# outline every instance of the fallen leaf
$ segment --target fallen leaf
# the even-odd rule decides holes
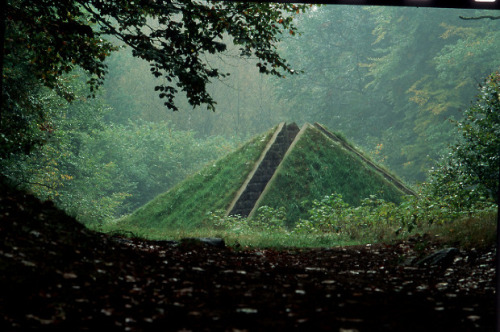
[[[68,273],[64,273],[63,276],[64,279],[76,279],[77,277],[77,275],[73,273],[69,272]]]

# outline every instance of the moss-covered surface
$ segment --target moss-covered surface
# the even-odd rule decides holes
[[[136,226],[146,228],[178,227],[189,228],[200,226],[206,217],[207,212],[227,209],[230,203],[252,169],[276,129],[276,127],[262,135],[257,136],[236,151],[231,153],[182,182],[167,192],[158,196],[150,202],[133,213],[117,221],[118,226]]]
[[[377,171],[367,164],[354,154],[348,151],[339,144],[330,139],[314,127],[309,126],[294,147],[282,162],[269,187],[259,202],[259,206],[268,206],[276,208],[284,206],[287,212],[287,220],[292,223],[305,216],[310,206],[310,202],[315,199],[320,199],[327,195],[334,193],[341,194],[345,202],[355,206],[360,204],[362,199],[367,198],[371,195],[375,195],[379,198],[398,203],[404,194]]]

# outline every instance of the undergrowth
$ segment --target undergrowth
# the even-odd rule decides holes
[[[135,236],[155,240],[177,240],[188,237],[221,237],[232,247],[271,247],[275,248],[292,247],[329,247],[382,242],[387,243],[417,235],[429,234],[444,245],[451,245],[465,248],[490,246],[495,242],[496,226],[496,205],[485,203],[471,211],[456,211],[443,204],[431,204],[411,196],[406,197],[405,201],[398,205],[373,196],[363,200],[360,206],[351,206],[343,200],[341,195],[333,194],[312,202],[312,207],[308,212],[307,218],[300,219],[290,226],[285,208],[276,209],[265,206],[261,207],[254,218],[243,218],[239,216],[225,216],[223,209],[208,213],[201,227],[184,227],[144,228],[132,225],[125,228],[121,224],[107,223],[101,231],[109,232],[121,229]]]
[[[222,229],[216,229],[205,227],[201,227],[192,229],[172,228],[162,229],[140,228],[136,226],[128,227],[126,231],[122,228],[116,229],[113,225],[107,224],[98,229],[102,232],[121,235],[125,237],[133,237],[151,240],[172,240],[177,241],[185,238],[198,237],[215,237],[224,239],[227,246],[237,249],[242,248],[302,248],[329,247],[353,245],[365,243],[365,241],[354,240],[345,238],[337,234],[299,234],[281,230],[275,230],[271,231],[259,229],[248,229],[244,231],[237,231]]]

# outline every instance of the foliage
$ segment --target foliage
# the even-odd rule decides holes
[[[126,125],[105,125],[102,118],[111,111],[97,99],[91,100],[81,97],[71,103],[57,98],[54,93],[47,89],[40,96],[47,104],[52,103],[51,121],[45,125],[51,130],[46,143],[28,155],[23,154],[0,160],[3,174],[8,176],[20,185],[24,186],[41,199],[51,199],[62,209],[86,223],[102,223],[132,211],[171,187],[209,162],[220,157],[234,148],[235,142],[219,136],[205,139],[198,139],[195,132],[177,130],[169,122],[151,123],[143,121],[130,122]],[[84,83],[77,76],[69,80],[77,96],[84,88]]]
[[[116,207],[123,201],[128,194],[122,182],[123,178],[112,163],[102,164],[91,154],[85,150],[86,144],[102,127],[102,116],[108,109],[97,100],[90,101],[80,95],[85,88],[84,82],[74,75],[63,77],[71,88],[73,95],[80,96],[71,103],[58,97],[52,90],[41,89],[37,96],[47,107],[47,118],[42,127],[46,133],[44,144],[27,155],[22,154],[12,155],[8,158],[0,159],[3,174],[8,176],[18,184],[25,187],[42,199],[51,199],[71,214],[86,222],[112,218]]]
[[[260,60],[258,67],[260,72],[280,76],[283,72],[294,73],[285,60],[279,56],[274,47],[280,39],[279,35],[284,32],[292,34],[296,33],[292,15],[306,10],[307,5],[265,4],[210,1],[140,1],[134,2],[117,0],[113,1],[77,1],[73,0],[55,1],[9,0],[6,9],[7,24],[6,67],[13,68],[15,63],[28,63],[28,70],[50,88],[56,88],[58,78],[79,66],[92,75],[89,81],[92,91],[102,83],[106,68],[103,62],[114,48],[109,42],[103,41],[103,36],[112,36],[131,47],[135,56],[150,62],[152,74],[169,82],[178,81],[172,85],[161,84],[157,86],[161,98],[167,98],[166,106],[176,109],[173,100],[178,88],[187,93],[190,103],[195,106],[204,103],[214,106],[214,102],[206,91],[205,86],[212,78],[225,77],[217,69],[208,67],[201,59],[204,55],[223,52],[227,48],[223,35],[241,47],[241,56],[254,56]]]
[[[220,210],[213,212],[208,212],[206,222],[207,226],[237,233],[245,233],[259,231],[279,232],[286,231],[285,227],[286,225],[286,212],[284,206],[276,209],[267,206],[263,206],[258,209],[257,215],[253,218],[244,218],[239,215],[232,215],[226,216],[224,210]]]
[[[256,216],[252,220],[252,224],[263,230],[277,231],[281,230],[285,227],[286,223],[286,211],[284,207],[280,207],[276,209],[271,207],[263,206],[258,208]]]
[[[374,40],[371,31],[373,27],[373,17],[360,6],[320,6],[298,18],[297,24],[300,28],[301,35],[289,39],[281,45],[284,55],[293,60],[297,67],[304,70],[304,74],[285,80],[274,80],[276,96],[287,105],[287,117],[298,123],[309,122],[321,122],[331,127],[348,133],[351,138],[356,136],[352,134],[359,129],[371,134],[377,127],[367,125],[367,119],[372,120],[367,101],[378,106],[380,98],[374,98],[364,87],[369,81],[365,70],[358,65],[373,53],[370,46]]]
[[[275,88],[279,101],[287,104],[287,117],[298,122],[320,122],[335,130],[344,132],[349,138],[382,161],[400,176],[413,181],[424,181],[428,169],[454,139],[453,126],[449,123],[448,118],[461,118],[460,108],[465,108],[472,97],[475,83],[500,65],[497,55],[500,49],[498,23],[494,22],[476,22],[460,20],[461,10],[442,10],[431,8],[407,8],[340,6],[323,6],[300,17],[296,22],[303,34],[282,45],[284,56],[299,67],[304,69],[305,73],[290,80],[276,80]]]
[[[262,75],[254,70],[258,60],[251,57],[239,62],[239,46],[227,42],[227,50],[223,56],[208,55],[206,61],[223,72],[231,72],[231,76],[210,82],[207,88],[217,101],[217,112],[192,112],[186,99],[176,98],[180,112],[166,112],[160,100],[150,93],[156,84],[147,63],[133,58],[124,50],[113,53],[108,62],[110,71],[106,101],[116,109],[111,120],[123,123],[140,116],[151,121],[168,118],[179,129],[192,129],[204,136],[218,135],[237,136],[244,141],[281,121],[301,123],[318,121],[337,131],[341,131],[366,152],[408,181],[425,182],[427,171],[454,140],[454,129],[448,118],[460,119],[474,93],[475,83],[498,67],[498,22],[460,20],[461,11],[427,8],[404,8],[348,6],[314,6],[311,10],[295,18],[295,23],[301,33],[285,36],[277,46],[283,57],[304,73],[283,79]]]
[[[320,200],[315,200],[307,218],[301,219],[292,227],[288,226],[285,217],[287,212],[282,208],[276,210],[269,207],[262,207],[259,214],[253,218],[243,218],[239,216],[226,216],[223,209],[207,213],[204,226],[194,228],[184,225],[160,227],[143,227],[137,224],[123,223],[109,223],[102,225],[105,232],[129,231],[141,237],[155,240],[168,239],[181,239],[187,237],[223,237],[228,245],[235,247],[248,246],[261,248],[266,247],[325,247],[381,242],[389,243],[394,240],[427,234],[434,235],[452,245],[468,248],[477,248],[490,246],[494,243],[496,222],[494,205],[487,204],[467,213],[457,211],[444,203],[438,204],[439,200],[433,202],[422,191],[418,197],[408,196],[404,202],[399,205],[385,201],[374,196],[364,199],[360,206],[349,206],[340,195],[335,193],[324,197]]]
[[[385,241],[420,233],[432,233],[461,246],[489,246],[494,240],[495,216],[496,206],[491,197],[498,185],[495,181],[498,170],[499,104],[499,73],[489,76],[481,87],[477,102],[467,111],[465,119],[457,124],[463,139],[438,168],[431,171],[430,182],[421,184],[417,195],[404,197],[399,205],[373,195],[361,200],[358,205],[351,205],[337,192],[312,201],[297,203],[303,209],[310,205],[307,215],[290,224],[285,206],[275,209],[268,206],[261,206],[255,218],[243,218],[239,216],[224,216],[223,211],[208,213],[205,228],[228,232],[239,239],[251,237],[259,237],[262,231],[268,232],[271,241],[282,241],[284,236],[302,243],[305,236],[309,245],[320,246],[333,241],[342,242],[347,240],[363,242]],[[324,154],[317,148],[322,144],[315,144],[301,150]],[[291,191],[294,186],[287,186],[288,190],[279,191],[282,195]],[[475,149],[484,155],[483,159],[476,155]],[[307,158],[299,158],[303,164]]]
[[[143,121],[138,121],[123,125],[112,125],[97,133],[87,144],[88,158],[99,158],[102,164],[115,164],[123,182],[130,186],[129,193],[131,194],[117,212],[118,215],[128,214],[151,200],[158,195],[173,187],[179,182],[196,172],[208,163],[225,155],[235,147],[236,142],[219,136],[210,137],[206,139],[198,139],[194,131],[188,131],[176,130],[174,126],[167,122],[160,122],[154,123]]]
[[[25,184],[40,197],[53,200],[83,221],[107,220],[133,210],[231,148],[236,142],[215,135],[226,133],[246,138],[280,120],[321,121],[343,132],[407,178],[424,180],[423,172],[454,136],[447,118],[457,118],[462,140],[431,173],[430,184],[424,184],[419,198],[409,198],[396,206],[378,192],[361,192],[369,200],[353,202],[348,192],[332,197],[331,173],[316,161],[300,164],[283,176],[287,181],[313,170],[315,176],[304,180],[315,195],[312,202],[304,202],[289,181],[261,211],[254,221],[238,220],[260,230],[265,223],[294,225],[316,235],[369,233],[372,225],[390,225],[387,231],[409,232],[429,224],[448,223],[492,210],[491,199],[497,189],[498,139],[498,74],[490,76],[483,86],[477,104],[463,113],[458,112],[470,98],[475,82],[500,66],[498,55],[500,37],[496,22],[465,22],[458,19],[459,12],[418,9],[327,6],[315,7],[305,15],[296,15],[309,7],[286,4],[189,1],[99,1],[7,0],[3,104],[0,125],[0,164],[3,173]],[[240,178],[234,174],[250,167],[248,160],[236,160],[233,170],[217,179],[196,176],[190,189],[176,187],[165,202],[183,207],[187,214],[173,216],[167,221],[173,225],[204,221],[206,208],[199,214],[192,212],[194,207],[223,208]],[[163,100],[173,109],[204,105],[213,110],[218,99],[223,110],[217,114],[172,113],[166,118]],[[102,91],[117,109],[110,109],[96,92],[110,66],[110,90],[126,80],[129,83],[121,93]],[[260,72],[279,78],[296,72],[284,58],[307,73],[284,80],[264,79]],[[163,225],[164,216],[141,216],[153,226]],[[283,192],[294,198],[291,206],[279,207]],[[193,195],[206,181],[216,183],[200,196]],[[247,58],[245,67],[231,68],[241,63],[227,60],[234,56]],[[312,144],[306,148],[313,153],[327,153]],[[335,167],[351,171],[348,159]],[[133,90],[152,91],[138,99]],[[124,46],[118,51],[107,39]],[[257,144],[248,152],[258,154]],[[144,72],[152,78],[146,83]],[[86,95],[98,97],[93,102]]]
[[[458,124],[460,133],[463,138],[463,142],[456,147],[457,158],[463,163],[464,170],[469,176],[474,184],[478,186],[480,191],[484,192],[489,197],[493,197],[497,192],[499,187],[500,149],[500,73],[496,72],[488,77],[480,88],[480,92],[474,105],[465,111],[465,118]]]
[[[307,219],[301,219],[294,227],[293,232],[304,233],[304,232],[320,234],[331,233],[335,233],[353,239],[357,239],[370,237],[379,240],[394,236],[395,228],[400,226],[401,220],[401,216],[394,203],[390,202],[386,202],[382,199],[378,199],[374,196],[362,200],[361,206],[351,206],[342,200],[342,196],[338,194],[326,195],[322,200],[314,200]]]
[[[497,221],[496,214],[491,211],[482,212],[480,211],[470,216],[465,216],[457,219],[453,222],[434,226],[428,231],[432,234],[439,237],[443,242],[470,249],[473,248],[478,249],[490,246],[496,243],[496,235]]]
[[[479,88],[479,93],[474,104],[464,112],[464,120],[456,122],[461,140],[452,147],[449,153],[430,173],[430,189],[434,195],[448,199],[459,208],[467,210],[474,209],[475,205],[494,200],[498,190],[498,181],[500,162],[500,73],[494,73],[486,78],[483,84]]]
[[[361,204],[361,197],[377,194],[389,201],[400,202],[404,193],[391,182],[352,152],[348,151],[313,127],[309,126],[276,171],[271,184],[259,200],[259,213],[253,223],[260,223],[264,220],[268,226],[274,219],[292,225],[301,217],[306,216],[309,202],[301,202],[307,199],[311,201],[322,197],[334,188],[347,197],[346,202],[355,205]],[[198,173],[188,178],[169,191],[157,197],[149,203],[121,221],[134,224],[139,223],[145,227],[163,227],[186,224],[195,227],[200,226],[207,212],[227,208],[258,159],[276,127],[263,135],[257,136],[243,147],[212,165],[208,165]],[[133,153],[140,158],[141,152],[137,151]],[[148,171],[154,175],[153,169]]]
[[[160,78],[152,88],[170,109],[177,110],[175,97],[182,92],[191,106],[207,105],[209,109],[215,109],[216,102],[206,88],[212,80],[224,78],[228,75],[204,60],[207,55],[215,55],[225,52],[229,43],[239,46],[239,56],[256,58],[257,72],[277,76],[296,73],[276,49],[282,34],[295,34],[297,30],[293,22],[295,16],[307,9],[307,5],[236,2],[178,0],[174,1],[114,1],[44,0],[7,0],[5,8],[6,25],[3,85],[0,125],[1,158],[9,158],[12,154],[27,153],[46,142],[47,122],[51,121],[50,106],[41,101],[39,94],[42,86],[48,87],[65,100],[72,101],[79,97],[65,82],[65,75],[79,68],[86,73],[90,95],[95,96],[96,89],[101,86],[107,71],[106,57],[118,49],[109,40],[128,46],[134,57],[147,61],[149,65],[148,71],[156,78]]]
[[[51,105],[41,98],[40,93],[44,94],[41,87],[46,86],[69,102],[76,98],[71,89],[66,88],[66,74],[79,67],[87,73],[91,94],[100,83],[105,73],[105,65],[101,62],[113,50],[113,46],[100,38],[99,34],[94,32],[88,21],[86,15],[77,1],[56,1],[8,0],[4,9],[6,18],[5,47],[3,70],[2,112],[0,125],[1,149],[0,157],[7,157],[14,153],[29,153],[34,147],[44,143],[50,128]]]
[[[347,222],[347,208],[350,206],[342,200],[342,195],[338,194],[326,195],[321,201],[313,200],[312,204],[313,208],[309,212],[309,220],[310,230],[316,229],[320,229],[325,232],[331,231],[336,232],[340,231],[343,223]],[[298,229],[302,230],[302,226],[297,226]]]
[[[242,234],[246,233],[251,232],[254,226],[249,219],[241,217],[240,215],[234,215],[226,216],[224,210],[218,210],[214,212],[209,211],[206,216],[206,224],[218,230],[222,230],[229,231],[235,234]]]
[[[161,121],[171,121],[179,130],[195,130],[201,137],[208,137],[216,135],[235,136],[242,140],[247,140],[260,133],[283,121],[287,121],[287,113],[283,114],[282,109],[288,111],[287,105],[279,105],[274,97],[273,84],[266,76],[259,73],[255,70],[255,65],[259,62],[254,57],[242,60],[239,56],[239,46],[229,43],[227,51],[220,55],[209,55],[203,60],[212,66],[231,73],[231,75],[219,80],[214,80],[207,86],[207,90],[217,102],[216,112],[207,112],[203,107],[196,111],[192,111],[188,101],[179,94],[175,104],[179,107],[179,112],[170,112],[163,105],[161,99],[156,98],[154,90],[157,80],[149,72],[148,63],[133,57],[127,49],[121,49],[110,56],[106,61],[109,71],[103,86],[104,90],[103,98],[115,111],[106,115],[106,121],[124,124],[130,119],[134,121],[141,119],[154,122]],[[294,75],[291,80],[301,75]]]
[[[325,196],[319,200],[313,200],[312,208],[308,211],[308,215],[292,225],[286,223],[286,212],[283,207],[277,210],[267,207],[261,207],[263,215],[258,215],[254,218],[246,219],[239,216],[222,216],[224,214],[210,213],[209,225],[221,229],[239,234],[251,234],[264,230],[271,232],[285,233],[295,236],[311,236],[310,241],[317,243],[323,238],[331,239],[336,237],[337,241],[357,241],[361,242],[384,241],[389,241],[398,237],[404,237],[421,232],[430,232],[441,235],[465,245],[484,241],[491,243],[492,239],[485,233],[485,229],[491,229],[491,223],[486,221],[494,219],[495,205],[491,203],[476,204],[473,210],[464,210],[449,200],[442,200],[430,195],[423,187],[418,196],[406,196],[404,201],[398,205],[392,202],[388,202],[373,195],[362,200],[361,205],[357,206],[351,206],[343,200],[341,195],[337,193]],[[465,224],[470,226],[470,232],[464,229]],[[486,225],[481,226],[484,218]]]

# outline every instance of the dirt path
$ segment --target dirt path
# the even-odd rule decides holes
[[[423,256],[436,250],[436,244],[425,237],[390,245],[371,245],[340,248],[295,250],[235,250],[231,248],[216,248],[195,243],[180,245],[108,237],[88,231],[48,203],[42,205],[32,198],[18,193],[9,193],[0,197],[0,276],[0,331],[36,329],[132,331],[139,330],[183,331],[260,331],[265,330],[344,331],[494,331],[494,249],[461,251],[444,266],[410,265],[411,257]]]

